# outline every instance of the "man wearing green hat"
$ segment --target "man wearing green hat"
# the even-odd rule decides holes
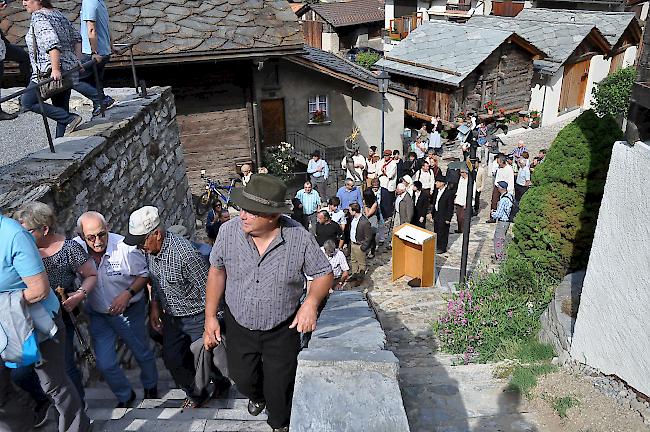
[[[300,225],[282,214],[290,212],[289,206],[285,203],[286,187],[282,181],[270,175],[260,174],[252,177],[250,182],[242,189],[233,190],[231,198],[242,209],[240,215],[221,226],[210,257],[210,267],[206,289],[206,302],[204,343],[206,349],[212,349],[221,342],[221,328],[217,319],[218,308],[225,293],[224,314],[227,336],[226,350],[230,374],[238,389],[249,398],[248,410],[251,415],[258,415],[266,406],[268,414],[268,424],[277,432],[288,432],[292,398],[300,341],[300,334],[315,331],[318,307],[327,295],[333,281],[331,266],[312,235]],[[308,295],[302,304],[300,303],[306,275],[313,279]]]

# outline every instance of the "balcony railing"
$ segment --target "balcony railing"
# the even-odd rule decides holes
[[[451,2],[447,2],[446,7],[447,12],[451,11],[457,11],[466,12],[470,10],[471,8],[471,1],[469,0],[456,0],[458,1]]]
[[[391,40],[395,40],[399,41],[407,37],[409,33],[422,24],[423,20],[422,12],[418,12],[411,15],[393,19],[390,22],[388,33]]]

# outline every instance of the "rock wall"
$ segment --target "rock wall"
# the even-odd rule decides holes
[[[295,432],[360,432],[364,431],[383,432],[408,432],[409,428],[397,378],[399,367],[399,361],[392,352],[384,349],[386,337],[373,311],[359,291],[332,293],[318,321],[318,328],[313,334],[308,347],[299,354],[292,409],[290,431]]]
[[[106,112],[106,116],[83,124],[79,130],[68,136],[55,140],[55,153],[51,153],[47,148],[31,154],[11,164],[0,167],[0,211],[8,215],[25,202],[39,200],[54,205],[58,219],[58,230],[69,235],[75,234],[76,218],[86,210],[103,212],[113,232],[126,233],[130,212],[144,205],[156,205],[160,210],[162,219],[167,225],[184,224],[193,234],[195,221],[179,135],[174,98],[169,87],[149,89],[151,95],[145,100],[130,92],[113,92],[107,88],[107,93],[116,94],[117,104]]]
[[[648,317],[650,313],[650,210],[648,203],[650,180],[644,167],[650,166],[650,145],[639,142],[631,148],[622,142],[616,142],[614,146],[598,221],[580,302],[570,354],[576,360],[598,369],[605,374],[617,376],[645,395],[650,395],[650,339],[648,335]]]

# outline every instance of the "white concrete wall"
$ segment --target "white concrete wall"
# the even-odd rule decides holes
[[[362,149],[366,148],[372,145],[380,146],[381,140],[381,110],[375,107],[380,107],[381,99],[379,94],[370,92],[363,90],[355,90],[354,111],[354,123],[360,130],[361,138],[363,136]],[[404,129],[404,115],[405,101],[403,97],[388,93],[386,94],[384,118],[385,148],[387,149],[403,151],[401,136]],[[346,104],[351,111],[352,99],[348,95],[344,95]]]
[[[638,50],[638,46],[631,46],[626,49],[624,56],[623,64],[622,66],[623,68],[634,65],[636,58]],[[648,5],[650,3],[645,3],[644,7]]]
[[[385,23],[384,28],[387,29],[390,27],[390,21],[395,18],[394,15],[394,1],[392,0],[385,0]]]
[[[611,63],[611,58],[605,59],[603,55],[596,55],[591,58],[587,86],[582,107],[585,109],[591,108],[593,99],[592,91],[596,84],[598,83],[608,75]]]
[[[561,91],[564,67],[562,67],[552,76],[547,78],[546,81],[533,86],[531,90],[531,101],[529,105],[529,110],[535,110],[540,112],[542,116],[541,125],[544,126],[555,123],[565,118],[569,113],[562,116],[558,116],[558,110]],[[580,110],[575,110],[578,114]]]
[[[638,143],[632,148],[622,143],[615,143],[585,280],[572,343],[571,354],[573,358],[598,369],[605,374],[614,374],[642,393],[650,396],[650,339],[648,335],[648,318],[650,314],[650,207],[646,205],[650,188],[650,178],[644,170],[630,168],[650,166],[650,145]]]
[[[643,21],[647,21],[648,16],[650,7],[650,2],[645,2],[642,7],[642,10],[640,16],[640,20]]]
[[[339,51],[339,36],[335,33],[327,33],[323,32],[322,35],[322,49],[329,52],[338,53]]]

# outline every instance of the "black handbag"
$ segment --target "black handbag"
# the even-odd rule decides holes
[[[39,87],[38,90],[43,100],[49,99],[59,94],[72,89],[74,85],[73,79],[69,76],[63,76],[61,80],[53,80]],[[37,78],[39,82],[49,79],[51,76],[51,68],[49,68],[45,71],[41,72],[38,67],[38,46],[37,46],[35,33],[32,26],[32,41],[34,64],[37,74]]]

